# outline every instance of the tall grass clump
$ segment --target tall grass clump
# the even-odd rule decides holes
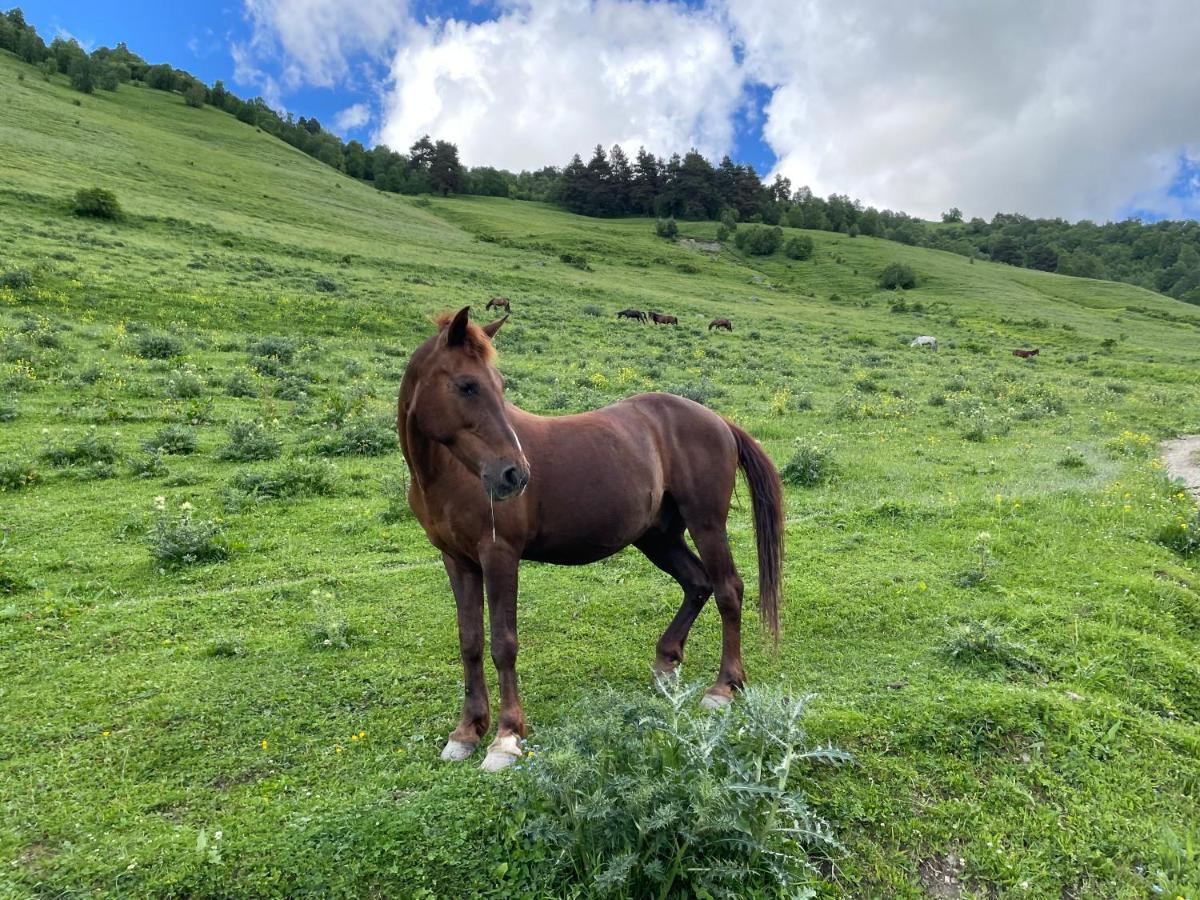
[[[750,687],[730,706],[711,714],[696,710],[699,686],[689,687],[673,678],[658,682],[658,697],[600,692],[564,724],[538,732],[550,750],[530,746],[515,772],[513,822],[504,836],[511,847],[504,852],[518,873],[532,873],[539,890],[553,896],[669,897],[804,896],[819,877],[813,861],[840,849],[831,828],[812,810],[797,777],[816,763],[839,763],[851,760],[842,750],[810,744],[803,724],[811,696],[786,697],[777,689]]]
[[[318,436],[315,445],[318,452],[328,456],[346,456],[350,455],[377,456],[393,452],[399,447],[394,424],[390,417],[365,414],[351,415],[338,425],[331,427]]]
[[[826,449],[806,444],[798,444],[792,456],[780,470],[780,475],[785,484],[796,486],[813,486],[829,478],[834,467],[830,452]]]
[[[157,497],[154,503],[155,514],[153,526],[148,536],[149,549],[154,560],[165,568],[179,568],[192,565],[223,561],[229,557],[229,546],[222,536],[224,528],[222,524],[213,520],[196,518],[193,514],[193,508],[190,502],[183,502],[175,512],[167,511],[165,498]]]
[[[235,475],[230,484],[229,504],[237,506],[242,500],[261,501],[330,495],[335,492],[337,473],[335,467],[328,460],[296,457],[283,462],[268,472],[240,472]]]
[[[160,429],[149,439],[143,442],[143,449],[149,452],[170,455],[186,455],[194,453],[198,446],[198,438],[194,429],[184,425],[173,424],[165,426]]]
[[[1190,516],[1178,515],[1159,528],[1156,538],[1157,542],[1175,552],[1187,560],[1200,554],[1200,510],[1193,510]]]
[[[262,421],[256,420],[250,421],[244,420],[233,422],[228,429],[228,442],[216,452],[219,459],[243,462],[276,459],[280,454],[283,444]]]

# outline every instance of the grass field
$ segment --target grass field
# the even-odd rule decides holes
[[[811,262],[705,253],[657,238],[648,220],[592,221],[533,204],[479,198],[415,199],[374,192],[222,113],[141,88],[84,97],[0,52],[0,733],[0,896],[296,895],[461,896],[510,893],[495,864],[511,778],[437,760],[458,713],[461,677],[451,594],[438,556],[405,509],[403,461],[387,426],[407,354],[430,332],[429,315],[506,294],[515,313],[497,340],[512,401],[543,415],[583,410],[644,390],[671,390],[699,399],[748,428],[782,467],[799,451],[813,483],[789,487],[783,642],[776,653],[747,619],[746,662],[751,680],[817,694],[810,730],[855,754],[856,765],[811,774],[810,797],[846,846],[819,889],[823,896],[1197,897],[1200,890],[1200,571],[1166,543],[1196,519],[1193,505],[1160,472],[1156,441],[1200,428],[1200,310],[1130,286],[1053,276],[870,239],[815,232]],[[602,684],[647,692],[654,641],[677,607],[677,587],[633,550],[588,568],[522,567],[520,673],[532,728],[561,721]],[[182,518],[194,532],[214,520],[226,559],[178,567],[152,555]],[[93,184],[115,191],[127,215],[115,224],[72,217],[70,195]],[[709,607],[690,640],[686,674],[707,681],[715,671],[720,631]],[[753,584],[753,537],[744,490],[730,522],[735,557]],[[874,288],[875,274],[893,260],[911,264],[922,283],[902,296]],[[626,306],[678,314],[677,330],[614,321]],[[712,239],[715,223],[682,224],[685,237]],[[907,347],[921,333],[939,337],[938,354]],[[716,314],[733,319],[732,335],[704,330]],[[1029,363],[1010,356],[1016,346],[1042,348]],[[562,263],[562,253],[586,256],[587,270]]]

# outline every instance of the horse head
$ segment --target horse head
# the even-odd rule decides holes
[[[443,446],[480,481],[491,500],[504,500],[522,492],[529,482],[530,467],[506,412],[503,379],[493,364],[496,353],[491,340],[509,316],[481,327],[469,321],[469,306],[455,314],[438,317],[439,333],[425,342],[413,355],[403,378],[400,395],[401,435],[407,457],[414,442],[423,439]]]

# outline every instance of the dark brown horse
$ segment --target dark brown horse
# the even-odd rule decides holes
[[[498,296],[490,298],[484,309],[503,309],[509,313],[511,310],[511,304],[509,299],[505,297]]]
[[[1024,349],[1014,349],[1011,354],[1018,358],[1028,359],[1040,354],[1040,348],[1036,348],[1032,350]]]
[[[649,314],[650,320],[656,324],[663,325],[678,325],[678,320],[676,316],[663,314],[651,311]]]
[[[708,325],[708,330],[718,329],[723,329],[732,332],[733,329],[731,321],[727,318],[716,318]]]
[[[745,680],[740,645],[743,584],[735,568],[726,533],[726,521],[738,467],[749,483],[757,542],[760,614],[777,640],[784,523],[780,478],[769,457],[746,432],[693,401],[666,394],[641,394],[596,411],[560,417],[538,417],[506,403],[491,341],[507,317],[481,328],[469,322],[467,309],[439,318],[440,331],[415,350],[404,375],[398,403],[398,431],[411,476],[410,505],[432,544],[439,549],[455,596],[465,687],[462,716],[441,754],[448,761],[468,758],[489,729],[491,714],[483,667],[483,604],[486,590],[493,657],[501,694],[498,729],[482,767],[493,772],[516,760],[526,728],[516,677],[518,566],[525,559],[568,565],[591,563],[633,545],[683,586],[683,603],[656,646],[656,670],[671,672],[682,659],[689,630],[709,597],[715,594],[723,628],[719,674],[703,700],[708,707],[726,704]],[[686,528],[699,554],[693,553],[683,536]]]
[[[644,323],[647,319],[647,316],[645,312],[635,309],[630,308],[619,311],[616,315],[617,319],[624,318],[637,320]]]

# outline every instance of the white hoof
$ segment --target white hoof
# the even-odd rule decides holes
[[[474,752],[477,745],[460,741],[453,739],[449,739],[441,753],[441,759],[445,761],[461,761],[470,757]]]
[[[713,693],[705,693],[701,701],[701,707],[705,709],[719,709],[731,703],[732,699],[731,697]]]
[[[490,746],[481,767],[485,772],[498,772],[519,760],[522,754],[519,737],[515,734],[509,734],[501,737],[497,737]]]

